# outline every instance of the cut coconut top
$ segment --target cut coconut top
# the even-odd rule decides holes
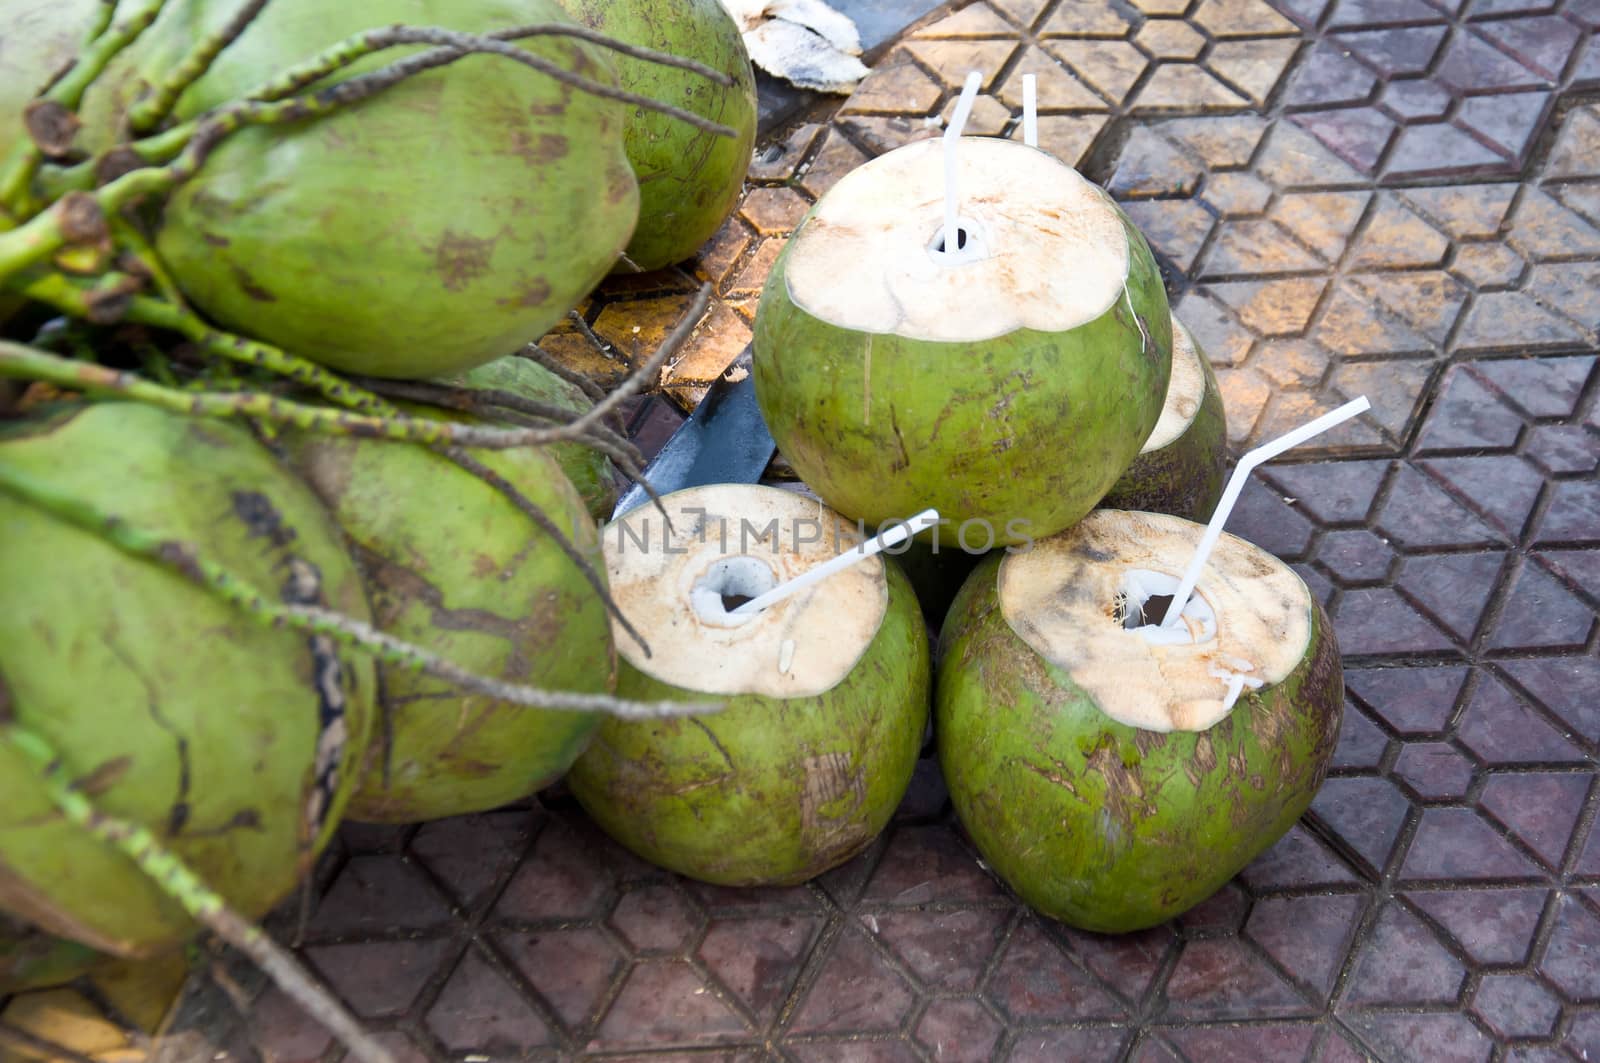
[[[1199,351],[1189,331],[1173,315],[1172,320],[1172,350],[1171,371],[1165,400],[1158,422],[1140,452],[1146,454],[1162,449],[1180,438],[1196,417],[1204,397],[1206,382]]]
[[[735,607],[861,543],[859,526],[814,500],[790,491],[750,484],[720,484],[675,492],[663,498],[671,520],[670,533],[655,505],[641,505],[604,529],[603,544],[609,588],[620,609],[650,644],[650,657],[612,621],[619,651],[631,666],[661,681],[712,695],[755,694],[778,697],[806,697],[826,692],[845,678],[872,642],[888,609],[887,573],[882,557],[870,557],[748,618],[729,614]]]
[[[1158,732],[1206,730],[1226,715],[1243,689],[1279,683],[1294,670],[1310,649],[1312,599],[1303,581],[1280,560],[1239,538],[1224,534],[1216,545],[1195,593],[1176,628],[1157,628],[1167,603],[1147,598],[1172,593],[1204,530],[1201,525],[1166,515],[1100,509],[1066,532],[1035,542],[1030,550],[1007,556],[999,568],[997,591],[1003,615],[1013,632],[1043,658],[1067,672],[1109,717],[1127,725]]]
[[[958,150],[959,215],[965,237],[953,255],[940,250],[944,218],[944,149],[942,140],[919,140],[869,161],[843,177],[822,199],[791,241],[786,269],[788,295],[805,312],[844,329],[945,342],[970,342],[1002,336],[1020,328],[1063,333],[1100,317],[1122,296],[1130,265],[1128,236],[1118,211],[1102,191],[1051,155],[1019,143],[989,138],[962,138]]]

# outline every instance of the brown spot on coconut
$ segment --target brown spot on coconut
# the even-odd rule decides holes
[[[1047,915],[1089,930],[1119,932],[1159,924],[1209,896],[1291,826],[1320,787],[1337,738],[1342,709],[1342,679],[1331,625],[1303,582],[1277,559],[1235,537],[1223,535],[1176,629],[1153,630],[1204,528],[1168,515],[1099,510],[1071,529],[1019,553],[990,557],[968,579],[947,618],[942,635],[936,722],[941,761],[956,811],[986,860],[1024,900]]]
[[[1170,368],[1170,310],[1147,244],[1107,195],[1051,156],[1008,140],[962,139],[958,161],[964,239],[943,250],[944,162],[941,141],[919,141],[874,159],[846,175],[822,198],[786,245],[767,280],[756,320],[754,373],[761,410],[781,450],[806,482],[839,511],[874,525],[933,507],[952,522],[939,531],[941,545],[968,520],[985,520],[1002,546],[1050,534],[1076,522],[1097,503],[1135,457],[1158,420]]]
[[[1172,369],[1160,418],[1138,455],[1101,502],[1102,508],[1165,513],[1197,521],[1208,520],[1224,490],[1227,453],[1227,427],[1221,392],[1209,361],[1186,327],[1174,316],[1172,320]]]
[[[168,569],[127,555],[104,539],[0,491],[0,584],[28,609],[0,610],[0,697],[6,721],[38,735],[60,754],[63,777],[108,814],[144,827],[246,918],[258,917],[290,892],[331,836],[353,790],[374,717],[376,684],[369,658],[335,650],[325,636],[265,626]],[[190,549],[255,588],[291,604],[321,606],[365,622],[370,617],[361,581],[337,530],[314,495],[241,426],[195,421],[142,405],[110,402],[55,406],[0,427],[0,461],[11,471],[158,537],[176,552]],[[118,955],[145,955],[178,945],[197,929],[183,907],[125,856],[61,815],[14,743],[0,749],[0,908],[48,932]]]
[[[926,630],[906,578],[883,557],[868,559],[750,617],[731,615],[729,610],[859,543],[855,525],[805,495],[768,487],[730,484],[691,489],[666,496],[671,532],[653,506],[640,506],[603,531],[608,583],[623,612],[643,631],[653,650],[648,658],[631,642],[621,641],[620,696],[726,701],[724,711],[701,718],[640,722],[606,721],[567,779],[574,793],[605,831],[640,856],[685,875],[727,885],[792,883],[810,878],[858,853],[881,831],[909,784],[926,723],[930,680]]]
[[[405,443],[295,434],[288,439],[292,462],[322,498],[347,536],[364,575],[376,626],[477,673],[552,690],[607,694],[614,683],[614,655],[605,608],[581,571],[556,542],[495,487],[427,447]],[[367,821],[412,822],[486,810],[529,795],[559,778],[588,742],[599,720],[593,713],[534,709],[459,688],[449,681],[387,664],[379,666],[383,725],[349,809],[350,818]],[[583,556],[598,562],[597,529],[553,455],[537,447],[483,452],[478,459],[540,509]]]

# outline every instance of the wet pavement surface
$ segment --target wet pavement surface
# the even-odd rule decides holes
[[[1119,938],[1083,934],[1029,914],[984,870],[954,823],[935,763],[926,759],[893,825],[869,852],[808,885],[782,890],[713,889],[649,868],[608,842],[559,792],[533,807],[402,829],[348,826],[322,868],[302,955],[406,1060],[599,1059],[717,1063],[934,1060],[1600,1060],[1600,759],[1600,368],[1600,3],[1538,0],[994,0],[931,16],[881,51],[873,73],[849,100],[818,100],[767,139],[741,210],[690,269],[610,281],[585,312],[615,358],[549,342],[601,377],[654,348],[703,277],[717,286],[714,309],[632,428],[652,448],[747,341],[760,285],[784,239],[818,195],[865,158],[938,129],[968,68],[987,75],[972,132],[1015,134],[1022,72],[1038,73],[1042,142],[1114,191],[1158,252],[1176,308],[1219,370],[1234,445],[1241,450],[1364,392],[1374,412],[1259,473],[1229,529],[1291,561],[1328,606],[1345,659],[1347,710],[1333,771],[1305,819],[1214,898],[1169,926]],[[234,960],[220,961],[220,980],[198,979],[159,1058],[337,1059],[326,1034]],[[50,1052],[76,989],[17,998],[0,1013],[0,1045],[25,1058],[145,1058],[135,1036]]]

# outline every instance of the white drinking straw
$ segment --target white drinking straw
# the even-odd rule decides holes
[[[982,78],[978,71],[972,71],[968,74],[951,120],[943,136],[943,151],[945,171],[945,224],[943,234],[945,254],[954,255],[959,249],[959,199],[957,173],[957,144],[973,107]]]
[[[1186,606],[1212,550],[1250,474],[1257,466],[1323,432],[1369,409],[1371,405],[1365,396],[1361,396],[1272,441],[1250,451],[1243,456],[1234,471],[1176,591],[1162,621],[1161,627],[1173,627]]]
[[[730,615],[746,615],[758,612],[848,567],[896,545],[938,523],[939,515],[936,509],[928,509],[903,522],[896,523],[875,537],[817,566],[731,610]]]
[[[1038,144],[1037,105],[1037,79],[1035,74],[1025,74],[1022,81],[1023,93],[1023,139],[1027,146],[1036,148]]]

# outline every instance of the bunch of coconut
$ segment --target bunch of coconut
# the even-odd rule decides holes
[[[20,926],[8,965],[28,980],[81,959],[67,942],[126,956],[175,947],[205,924],[250,951],[270,947],[248,924],[300,882],[342,815],[404,822],[491,807],[531,794],[567,769],[607,711],[645,713],[657,707],[617,699],[613,628],[639,639],[607,593],[594,514],[610,510],[615,471],[638,460],[592,393],[523,352],[622,260],[641,215],[628,130],[641,115],[662,113],[700,137],[747,146],[684,179],[719,186],[702,210],[716,213],[741,181],[754,121],[748,61],[725,47],[710,64],[614,40],[575,21],[551,0],[390,0],[332,7],[303,0],[0,1],[6,56],[75,39],[73,65],[37,82],[0,117],[0,315],[23,308],[0,338],[0,376],[33,383],[22,399],[0,392],[0,577],[21,602],[0,650],[0,910]],[[617,55],[723,91],[661,101],[619,81]],[[31,328],[41,313],[64,314],[98,330],[67,359]],[[383,1056],[352,1034],[358,1058]]]
[[[943,618],[936,688],[936,743],[957,814],[985,860],[1026,901],[1048,915],[1091,930],[1122,931],[1156,924],[1201,901],[1289,828],[1322,782],[1343,704],[1337,654],[1326,617],[1300,578],[1273,556],[1225,535],[1187,601],[1164,613],[1222,491],[1226,429],[1215,377],[1190,333],[1172,317],[1155,263],[1141,234],[1103,191],[1046,153],[1008,140],[916,141],[850,172],[814,206],[775,264],[759,304],[754,369],[760,406],[782,453],[818,497],[845,516],[873,527],[934,506],[943,520],[912,547],[920,592]],[[952,226],[946,207],[947,153],[954,149],[960,212]]]

